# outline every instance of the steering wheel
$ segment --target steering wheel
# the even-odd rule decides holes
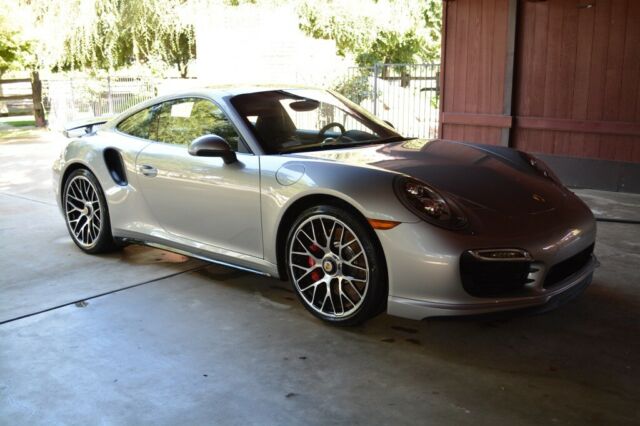
[[[329,139],[334,139],[332,138],[325,138],[325,133],[330,129],[336,127],[341,131],[341,136],[337,139],[340,139],[346,132],[346,131],[345,127],[341,124],[337,122],[331,122],[321,128],[318,134],[319,139],[323,139],[323,143]]]

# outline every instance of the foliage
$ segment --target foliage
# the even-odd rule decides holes
[[[338,81],[332,86],[332,90],[333,90],[341,94],[357,104],[361,104],[365,100],[371,97],[372,95],[369,82],[369,77],[368,72],[361,72],[354,75],[349,76]]]
[[[111,70],[137,63],[150,64],[160,61],[178,68],[182,76],[186,76],[188,63],[195,55],[195,41],[193,24],[185,16],[186,0],[31,0],[22,0],[33,12],[34,25],[39,31],[39,50],[44,66],[56,70],[104,69]]]
[[[373,18],[369,16],[356,16],[351,12],[343,8],[334,13],[327,13],[328,10],[334,10],[332,2],[328,1],[323,3],[313,2],[306,2],[301,5],[298,12],[300,20],[299,27],[304,33],[317,39],[335,40],[337,54],[344,57],[348,54],[358,53],[366,50],[373,35],[372,30],[375,26]]]
[[[8,71],[27,67],[31,61],[31,55],[32,45],[29,40],[24,40],[20,35],[19,31],[11,26],[5,16],[0,15],[0,78]]]
[[[442,10],[442,0],[425,0],[422,12],[422,17],[426,30],[425,36],[427,40],[426,51],[426,57],[431,59],[430,62],[439,61],[441,52],[442,21],[443,17]]]
[[[426,44],[423,38],[417,34],[414,30],[410,30],[404,33],[393,31],[382,30],[380,31],[368,50],[359,54],[356,59],[357,63],[362,66],[377,63],[414,63],[417,58],[426,58]]]
[[[377,1],[361,0],[344,3],[330,0],[304,2],[298,10],[301,30],[314,38],[335,40],[337,54],[341,56],[352,55],[359,66],[368,66],[378,63],[414,63],[419,61],[432,62],[439,60],[442,11],[441,0],[381,0]]]

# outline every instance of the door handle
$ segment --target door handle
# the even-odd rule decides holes
[[[157,176],[158,170],[154,167],[150,165],[140,165],[138,168],[140,172],[144,175],[149,177],[153,177]]]

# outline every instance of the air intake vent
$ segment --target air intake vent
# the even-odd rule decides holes
[[[502,296],[517,292],[531,281],[528,277],[532,269],[532,260],[528,253],[521,250],[509,250],[482,250],[465,252],[461,257],[460,268],[462,281],[464,289],[470,294],[477,297],[485,297]]]
[[[561,282],[573,274],[579,271],[586,266],[591,258],[594,248],[593,243],[591,246],[577,254],[555,265],[550,268],[546,276],[544,283],[544,288],[550,288]]]
[[[112,148],[107,148],[104,152],[104,159],[108,170],[111,176],[115,183],[122,186],[126,186],[128,184],[124,166],[123,161],[120,154],[116,149]]]

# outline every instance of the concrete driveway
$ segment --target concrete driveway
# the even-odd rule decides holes
[[[51,194],[50,164],[64,142],[45,132],[38,139],[0,141],[0,424],[340,424],[638,424],[640,420],[640,296],[638,274],[640,267],[640,224],[600,223],[596,251],[602,264],[592,285],[580,299],[544,315],[513,315],[501,318],[437,319],[415,322],[382,315],[361,327],[346,330],[325,326],[305,312],[286,283],[204,263],[158,250],[135,246],[109,256],[85,256],[72,244]],[[640,219],[640,196],[585,191],[581,193],[600,215]]]

